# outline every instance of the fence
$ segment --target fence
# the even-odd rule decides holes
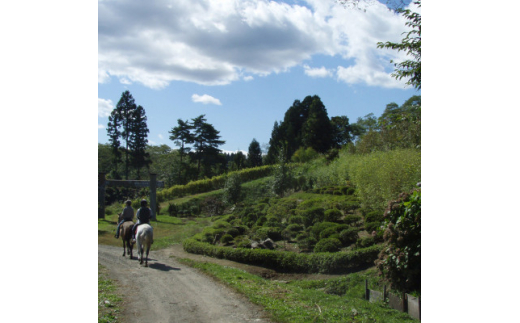
[[[421,305],[420,298],[412,296],[408,294],[403,293],[401,297],[391,294],[387,293],[386,286],[384,286],[383,292],[368,289],[368,280],[365,280],[365,299],[371,302],[378,302],[383,300],[388,299],[388,304],[391,308],[408,313],[412,317],[420,320],[421,312]]]

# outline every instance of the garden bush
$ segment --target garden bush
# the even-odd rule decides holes
[[[225,234],[221,237],[220,241],[221,243],[226,244],[230,243],[233,239],[233,236],[229,234]]]
[[[354,224],[362,220],[362,217],[358,215],[354,215],[350,214],[352,215],[346,215],[344,219],[343,220],[344,223],[349,224]]]
[[[253,237],[257,240],[264,240],[268,238],[272,239],[273,241],[277,241],[282,240],[282,231],[280,228],[276,227],[258,227],[254,233]]]
[[[390,283],[392,288],[403,292],[420,291],[421,285],[421,190],[416,190],[412,192],[400,194],[398,199],[389,202],[384,214],[385,226],[386,228],[384,232],[385,247],[380,254],[376,264],[381,273]]]
[[[318,239],[319,241],[321,232],[326,229],[331,227],[335,227],[339,226],[339,224],[331,222],[319,222],[321,223],[317,223],[310,228],[310,233],[317,241]]]
[[[343,230],[339,233],[339,239],[344,247],[349,246],[357,241],[359,238],[358,232],[359,230],[355,228],[351,228]]]
[[[321,207],[315,207],[306,210],[301,213],[302,218],[303,216],[304,222],[305,227],[309,227],[316,223],[322,222],[324,219],[324,209]]]
[[[383,214],[382,212],[374,211],[369,211],[365,216],[365,221],[366,223],[371,222],[382,222],[383,220]]]
[[[340,240],[336,238],[324,238],[326,239],[321,239],[316,245],[314,249],[314,252],[335,252],[339,251],[342,245]]]
[[[334,208],[332,209],[326,210],[324,214],[324,220],[330,222],[336,222],[344,215],[338,209]]]

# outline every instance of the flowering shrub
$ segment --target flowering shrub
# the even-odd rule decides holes
[[[420,271],[421,267],[421,258],[420,254],[421,246],[421,190],[416,190],[412,192],[400,194],[399,199],[394,201],[389,202],[388,206],[384,213],[385,229],[383,237],[385,241],[386,245],[380,254],[376,264],[382,275],[391,283],[391,287],[404,292],[415,291],[420,291],[421,279]]]

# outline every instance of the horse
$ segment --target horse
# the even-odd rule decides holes
[[[143,264],[144,252],[146,252],[145,267],[148,267],[148,256],[151,244],[153,243],[153,229],[151,225],[147,223],[139,224],[136,235],[136,242],[138,250],[138,259],[140,262],[140,264]]]
[[[119,236],[122,238],[124,251],[122,256],[124,257],[127,252],[130,256],[130,259],[134,258],[133,257],[133,244],[131,243],[132,237],[132,230],[131,230],[134,223],[133,221],[125,221],[120,227],[120,232]],[[122,219],[122,213],[120,213],[118,219],[118,224]]]

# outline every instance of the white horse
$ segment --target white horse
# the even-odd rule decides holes
[[[153,227],[149,224],[145,223],[139,225],[137,230],[136,237],[136,243],[138,251],[138,259],[140,262],[140,264],[143,264],[144,252],[146,253],[145,267],[148,267],[147,260],[148,262],[148,256],[151,244],[153,243]]]

